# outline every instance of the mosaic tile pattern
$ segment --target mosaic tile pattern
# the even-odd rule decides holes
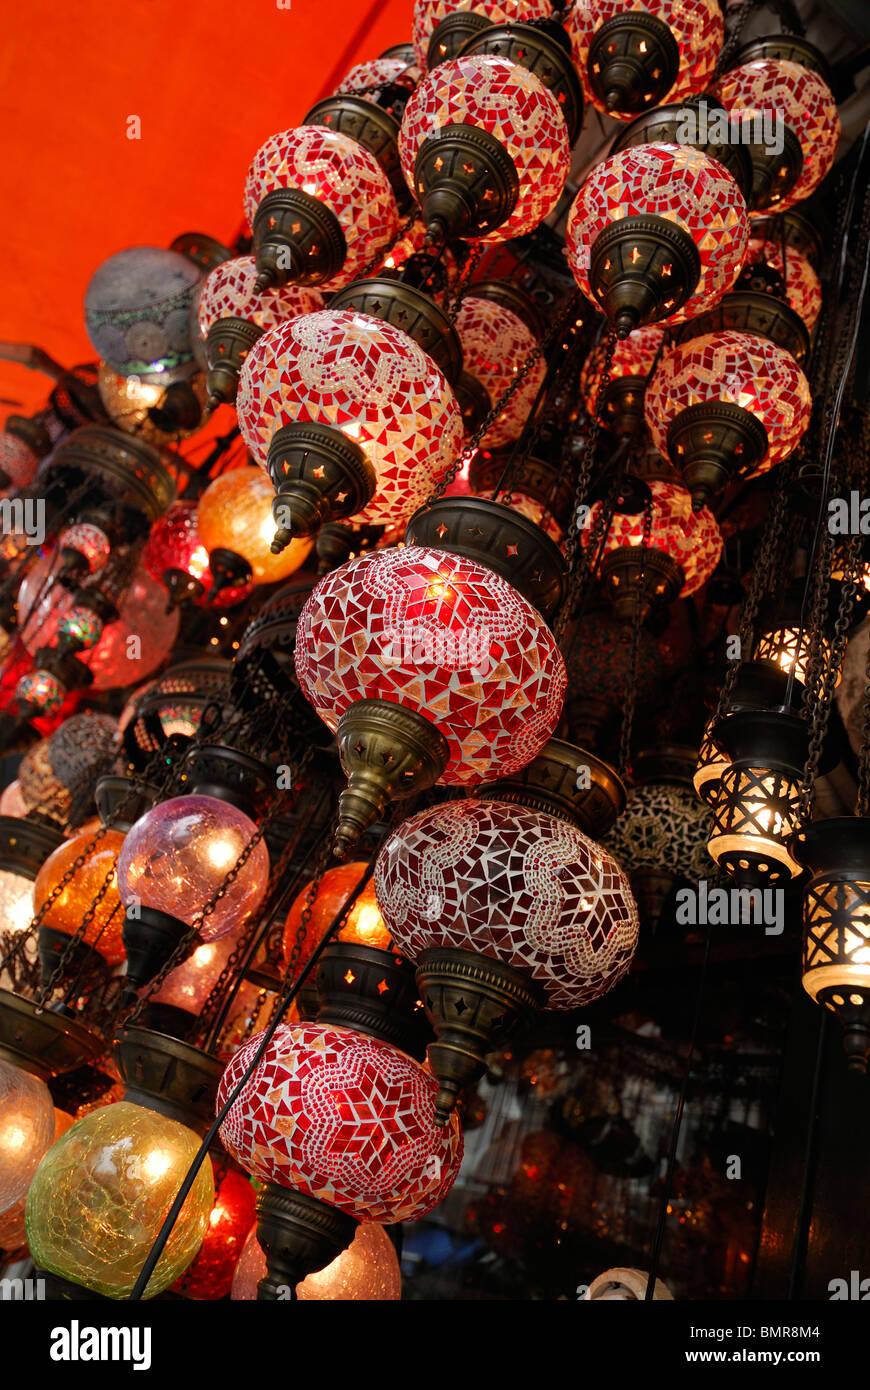
[[[696,289],[681,309],[668,314],[662,322],[680,323],[712,307],[731,286],[742,268],[748,239],[749,220],[745,202],[736,183],[722,165],[698,150],[662,143],[637,146],[607,158],[596,165],[579,190],[569,214],[566,232],[567,257],[578,286],[593,304],[597,302],[589,286],[588,256],[598,233],[616,221],[633,216],[654,215],[677,223],[691,236],[700,254],[701,271]]]
[[[391,835],[379,853],[374,879],[379,905],[397,947],[414,960],[429,946],[462,949],[500,960],[541,983],[551,1009],[570,1009],[585,1005],[607,993],[628,970],[638,939],[638,913],[623,871],[606,851],[569,823],[550,815],[497,801],[447,802],[409,818]]]
[[[267,193],[279,188],[298,188],[319,200],[334,213],[344,232],[348,252],[342,270],[328,282],[330,290],[338,290],[357,277],[378,251],[387,247],[399,229],[400,221],[395,199],[386,175],[373,156],[354,140],[324,127],[302,126],[277,133],[268,139],[255,155],[246,179],[244,204],[247,221],[251,226],[258,206]]]
[[[653,496],[650,546],[668,554],[680,565],[686,578],[680,596],[687,597],[701,587],[715,570],[722,550],[723,540],[716,518],[707,507],[693,513],[691,497],[685,487],[662,480],[652,479],[647,482]],[[609,551],[626,546],[640,546],[643,542],[644,516],[615,513],[607,533],[604,549]],[[602,506],[601,502],[595,502],[591,508],[581,533],[581,541],[587,545],[589,535]]]
[[[457,1176],[463,1149],[461,1127],[455,1114],[443,1129],[434,1124],[434,1101],[438,1087],[431,1073],[402,1052],[381,1041],[349,1030],[314,1024],[278,1027],[266,1052],[219,1129],[226,1150],[253,1176],[304,1192],[362,1220],[385,1224],[422,1217],[443,1199]],[[257,1034],[233,1055],[217,1089],[216,1112],[223,1105],[261,1043],[262,1034]]]
[[[25,441],[6,431],[0,431],[0,468],[8,476],[9,482],[5,485],[8,490],[25,487],[33,481],[38,470],[39,460],[37,456]]]
[[[589,81],[588,68],[589,48],[594,33],[603,23],[617,15],[633,10],[641,11],[661,19],[667,24],[680,50],[680,67],[677,80],[659,104],[672,103],[704,90],[712,77],[724,34],[722,13],[716,0],[588,0],[577,0],[566,17],[565,26],[571,38],[575,64],[583,85],[585,98],[603,112],[607,109],[593,96]],[[635,114],[613,111],[606,114],[617,119],[632,120]]]
[[[485,388],[494,406],[537,345],[537,339],[520,317],[507,308],[488,299],[468,296],[463,298],[455,325],[462,343],[465,370],[474,376]],[[522,432],[546,373],[546,362],[541,358],[529,372],[525,380],[483,439],[482,448],[497,448],[514,441]]]
[[[653,365],[661,342],[664,336],[664,329],[654,324],[634,331],[623,341],[617,341],[613,355],[609,379],[614,380],[627,376],[647,376]],[[585,406],[590,415],[594,415],[600,380],[601,369],[606,355],[606,344],[602,340],[589,354],[581,372],[580,387]]]
[[[820,280],[813,266],[796,248],[787,246],[785,279],[787,302],[803,321],[808,330],[812,332],[821,310],[822,296]],[[745,264],[753,265],[763,260],[782,276],[783,272],[782,248],[779,244],[756,237],[751,232]]]
[[[777,212],[784,211],[809,196],[832,166],[839,141],[841,127],[837,107],[829,88],[821,76],[800,65],[781,59],[761,59],[743,65],[723,74],[714,91],[728,111],[760,116],[766,110],[769,119],[780,118],[799,140],[803,156],[803,165],[797,182],[789,194],[775,204]]]
[[[380,698],[418,711],[437,726],[449,743],[450,757],[440,782],[449,785],[472,784],[520,770],[539,752],[559,721],[566,684],[564,664],[551,632],[535,609],[506,581],[479,563],[422,546],[366,553],[336,568],[317,585],[300,615],[296,647],[296,672],[305,694],[331,730],[354,700]],[[397,659],[395,634],[410,630],[430,634],[439,649],[439,659],[430,663]]]
[[[380,57],[354,66],[345,76],[335,89],[336,94],[352,92],[363,92],[368,100],[377,101],[382,87],[394,84],[413,89],[420,77],[420,71],[400,58]]]
[[[510,218],[480,239],[484,241],[501,241],[531,232],[557,203],[569,171],[570,153],[564,117],[555,98],[532,73],[503,58],[482,56],[449,60],[438,67],[420,84],[406,106],[399,138],[399,151],[404,174],[411,192],[415,194],[414,165],[417,152],[427,138],[445,125],[458,123],[481,127],[497,138],[512,158],[519,178],[519,197]]]
[[[254,256],[245,256],[223,262],[207,276],[198,305],[198,329],[204,339],[211,325],[219,319],[231,317],[241,319],[267,330],[288,319],[318,311],[324,307],[323,296],[314,288],[291,285],[253,292],[257,275],[256,264]]]
[[[493,23],[516,22],[549,17],[554,11],[550,0],[415,0],[413,18],[413,40],[416,57],[421,68],[425,73],[427,53],[429,41],[438,23],[449,14],[458,11],[472,11],[488,17]]]
[[[809,424],[812,403],[807,379],[789,352],[766,339],[753,334],[728,330],[704,335],[664,355],[645,395],[645,418],[657,449],[666,454],[667,432],[672,421],[682,410],[707,400],[723,400],[747,409],[763,424],[768,436],[768,451],[754,475],[765,472],[791,455]],[[678,467],[680,459],[671,459]]]
[[[269,443],[276,430],[292,422],[320,422],[337,426],[364,450],[377,475],[377,490],[373,499],[353,519],[370,524],[405,521],[430,493],[461,448],[465,435],[460,410],[452,391],[432,359],[400,329],[357,311],[325,311],[282,323],[259,339],[245,360],[240,375],[237,408],[240,430],[255,461],[265,468]]]
[[[618,861],[627,874],[642,870],[664,871],[692,881],[708,874],[710,863],[706,847],[712,819],[709,808],[699,801],[691,788],[665,783],[650,783],[629,790],[625,810],[603,842],[605,847]]]

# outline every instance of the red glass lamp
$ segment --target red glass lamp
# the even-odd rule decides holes
[[[399,140],[399,151],[406,182],[420,206],[432,241],[440,243],[453,237],[477,237],[487,240],[504,240],[532,231],[555,207],[568,174],[569,146],[564,116],[555,97],[532,72],[500,57],[470,56],[445,61],[420,83],[405,109]]]
[[[174,1291],[191,1300],[213,1301],[227,1298],[232,1287],[234,1274],[247,1238],[255,1222],[256,1195],[250,1180],[233,1166],[226,1166],[223,1176],[219,1177],[221,1163],[218,1159],[215,1164],[215,1200],[208,1221],[208,1227],[196,1258],[181,1277],[171,1286]]]
[[[419,545],[365,554],[339,567],[317,585],[299,618],[295,665],[302,689],[328,727],[336,732],[349,784],[341,799],[338,847],[350,842],[385,809],[388,800],[432,784],[469,785],[523,768],[548,740],[559,718],[565,687],[564,663],[549,628],[534,607],[505,580],[479,563]]]
[[[604,160],[591,171],[574,200],[567,224],[567,255],[575,278],[583,293],[605,313],[621,338],[650,322],[683,322],[715,304],[734,282],[742,267],[749,233],[749,219],[742,193],[730,173],[719,163],[692,147],[668,144],[647,144],[630,147]]]
[[[624,0],[585,0],[568,8],[564,23],[571,36],[574,56],[587,98],[601,111],[621,121],[664,103],[676,103],[695,93],[704,91],[712,76],[723,41],[724,28],[721,8],[716,0],[647,0],[627,5]]]
[[[491,406],[495,405],[538,344],[538,340],[527,323],[512,309],[491,299],[470,294],[463,297],[455,325],[462,343],[464,367],[486,390]],[[484,437],[482,447],[497,448],[516,440],[522,432],[546,373],[546,362],[542,357],[529,371],[524,381]]]
[[[0,490],[5,491],[19,489],[27,486],[34,481],[39,464],[39,458],[26,442],[15,434],[5,430],[0,432]]]
[[[724,487],[731,476],[755,476],[783,461],[793,452],[809,424],[812,403],[807,379],[788,350],[755,334],[727,330],[702,335],[664,355],[646,391],[645,415],[655,445],[680,471],[698,506]]]
[[[237,405],[240,429],[256,462],[268,471],[277,490],[273,511],[279,530],[273,545],[278,552],[295,536],[309,535],[325,522],[350,517],[361,524],[397,524],[407,519],[437,483],[461,448],[464,432],[458,404],[446,380],[429,355],[399,328],[358,311],[328,310],[284,323],[264,335],[251,350],[242,368]]]
[[[323,285],[336,289],[350,283],[375,256],[391,242],[399,228],[399,213],[389,179],[373,155],[352,139],[321,126],[302,126],[275,134],[257,151],[248,173],[245,190],[245,213],[253,230],[258,289],[284,284]]]
[[[238,1163],[268,1186],[258,1199],[258,1237],[267,1257],[268,1275],[260,1284],[260,1297],[275,1297],[281,1284],[293,1287],[307,1274],[324,1267],[351,1242],[360,1219],[384,1224],[419,1218],[442,1201],[456,1177],[462,1155],[462,1132],[455,1116],[446,1128],[435,1124],[436,1079],[421,1066],[385,1042],[344,1029],[315,1024],[279,1025],[266,1051],[221,1125],[221,1141]],[[242,1076],[262,1040],[257,1034],[232,1057],[220,1083],[216,1105],[221,1108]]]
[[[656,360],[666,330],[653,325],[633,331],[625,340],[616,342],[609,373],[609,382],[601,405],[599,417],[601,422],[621,434],[632,433],[634,425],[643,412],[643,400],[646,380]],[[581,372],[580,387],[586,409],[591,416],[595,415],[602,370],[606,357],[606,344],[602,342],[592,349]]]
[[[782,244],[758,234],[753,222],[743,275],[740,280],[745,280],[754,267],[770,267],[782,284],[784,298],[801,319],[810,333],[814,328],[822,306],[821,284],[817,272],[808,256],[795,246],[786,245],[784,265]],[[767,227],[768,235],[776,235]]]
[[[413,39],[415,56],[420,67],[425,71],[455,56],[462,44],[472,35],[489,23],[522,22],[550,17],[553,9],[550,0],[457,0],[415,0],[413,22]],[[445,19],[450,20],[447,28],[442,24]]]

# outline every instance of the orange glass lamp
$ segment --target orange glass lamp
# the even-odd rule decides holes
[[[370,1223],[361,1223],[350,1245],[325,1268],[310,1274],[296,1286],[291,1296],[297,1301],[398,1301],[401,1297],[401,1274],[394,1246],[383,1227]],[[256,1231],[252,1230],[248,1236],[233,1277],[231,1297],[233,1301],[256,1301],[258,1282],[267,1275],[266,1257],[258,1241]]]
[[[47,910],[38,930],[40,959],[44,981],[50,978],[71,937],[79,931],[84,917],[111,874],[111,880],[75,948],[77,960],[89,949],[100,955],[108,966],[116,966],[125,959],[123,939],[124,914],[117,888],[117,858],[125,837],[120,831],[108,829],[87,854],[84,861]],[[48,858],[36,877],[34,900],[35,911],[39,912],[63,877],[94,837],[91,832],[82,832],[60,845]]]
[[[259,468],[247,467],[230,471],[214,480],[204,491],[197,509],[197,524],[200,536],[209,552],[221,549],[240,554],[250,567],[255,585],[273,584],[289,577],[305,563],[314,542],[309,538],[294,538],[280,554],[273,554],[270,547],[276,531],[273,513],[274,488]]]

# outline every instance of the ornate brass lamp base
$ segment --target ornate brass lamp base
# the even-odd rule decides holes
[[[296,188],[272,190],[259,204],[253,221],[253,247],[258,273],[255,290],[288,284],[317,285],[335,276],[343,265],[347,252],[345,237],[339,221],[331,210],[316,198]]]
[[[639,112],[658,105],[676,81],[680,62],[679,47],[666,23],[645,11],[627,10],[608,20],[597,29],[590,45],[587,67],[592,90],[608,111]]]
[[[312,535],[326,522],[339,520],[359,512],[373,496],[376,488],[376,475],[363,450],[336,427],[318,423],[293,423],[278,430],[270,442],[267,465],[270,476],[277,490],[272,507],[278,531],[270,547],[273,553],[280,553],[293,538]]]
[[[518,175],[512,157],[496,138],[480,127],[456,123],[445,125],[423,142],[416,156],[414,172],[415,191],[431,240],[439,244],[450,239],[476,237],[492,231],[506,221],[516,205],[519,189]]]
[[[667,435],[667,453],[680,472],[691,494],[694,509],[699,510],[724,489],[732,477],[745,476],[753,472],[763,459],[768,447],[767,433],[760,421],[748,410],[726,401],[710,400],[687,408],[679,413],[672,422]]]
[[[620,341],[641,326],[655,322],[673,313],[687,301],[696,287],[700,274],[700,256],[692,238],[678,223],[653,215],[639,215],[611,223],[596,236],[590,251],[589,284],[602,310],[613,325]]]
[[[295,1288],[307,1275],[326,1267],[352,1243],[358,1224],[356,1219],[311,1196],[268,1182],[257,1198],[257,1237],[266,1257],[267,1274],[258,1284],[257,1301],[276,1301],[295,1296]]]
[[[624,622],[644,621],[653,610],[667,607],[679,593],[685,580],[682,569],[670,555],[654,547],[624,545],[606,553],[601,564],[602,584],[618,618]]]
[[[263,332],[258,326],[243,319],[230,317],[220,319],[211,325],[206,338],[208,406],[210,412],[222,403],[231,404],[235,402],[240,371],[246,357]]]

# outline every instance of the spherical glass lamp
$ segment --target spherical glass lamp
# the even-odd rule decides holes
[[[552,733],[560,715],[565,686],[564,663],[551,633],[538,611],[503,578],[474,561],[416,545],[360,555],[326,576],[313,591],[299,619],[295,659],[299,684],[321,718],[337,734],[350,783],[341,800],[338,845],[351,843],[373,816],[381,815],[388,799],[426,784],[467,785],[509,774],[531,762]]]
[[[739,118],[742,138],[748,142],[753,165],[752,207],[757,210],[772,209],[782,212],[810,196],[832,166],[840,137],[840,123],[836,103],[823,77],[801,64],[777,58],[761,58],[736,67],[722,75],[716,86],[716,94],[733,119]],[[778,140],[770,140],[768,132],[778,133]]]
[[[135,822],[126,836],[117,862],[120,898],[128,912],[132,904],[172,917],[190,927],[229,872],[237,866],[241,853],[257,829],[252,820],[233,805],[210,796],[188,794],[160,803]],[[201,935],[205,941],[217,941],[257,910],[266,892],[270,868],[268,850],[261,839],[210,916],[203,921]]]
[[[47,1086],[42,1080],[0,1058],[0,1213],[5,1213],[25,1195],[41,1160],[53,1141],[55,1126],[53,1101]]]
[[[620,0],[587,0],[569,7],[564,21],[572,40],[574,58],[587,97],[597,109],[618,120],[631,120],[634,115],[665,103],[675,103],[705,89],[713,74],[724,36],[723,14],[716,0],[645,0],[643,5],[626,5]]]
[[[148,380],[166,383],[188,374],[193,357],[188,323],[194,291],[200,280],[200,271],[188,258],[169,250],[146,246],[122,250],[109,257],[92,276],[85,295],[85,316],[88,335],[96,351],[114,371],[124,376],[134,374]]]
[[[332,291],[350,283],[377,254],[389,244],[399,230],[399,213],[388,177],[372,154],[356,141],[324,127],[305,125],[275,134],[262,145],[249,168],[245,188],[245,214],[253,230],[259,289],[292,283],[308,286],[327,284]]]
[[[270,548],[276,532],[272,510],[274,488],[260,468],[247,467],[232,470],[215,479],[204,491],[198,503],[196,515],[199,535],[210,552],[223,549],[239,554],[250,568],[254,586],[272,584],[287,578],[304,564],[312,549],[312,541],[307,538],[295,538],[277,555]]]
[[[32,483],[35,479],[39,464],[38,456],[23,439],[5,430],[0,432],[0,489],[4,492],[23,488]]]
[[[125,959],[122,935],[124,920],[117,884],[118,857],[125,836],[117,830],[107,829],[46,912],[39,929],[40,949],[44,973],[50,973],[71,938],[81,926],[85,914],[102,888],[108,875],[113,875],[109,886],[80,939],[81,945],[91,947],[112,967]],[[46,860],[36,878],[34,900],[35,911],[40,911],[65,874],[84,851],[93,837],[89,832],[81,832],[59,846]]]
[[[25,1220],[28,1245],[36,1265],[102,1296],[119,1300],[128,1299],[165,1216],[200,1145],[199,1135],[181,1123],[127,1101],[102,1108],[77,1121],[48,1151],[37,1170],[28,1195]],[[214,1203],[214,1180],[210,1161],[201,1166],[143,1296],[151,1299],[168,1287],[191,1263],[203,1242]]]
[[[752,333],[726,330],[703,335],[665,353],[647,389],[644,413],[655,445],[680,470],[697,506],[722,489],[731,476],[757,476],[791,456],[809,425],[812,405],[808,381],[790,353],[769,340]]]
[[[822,306],[821,282],[811,260],[795,246],[786,245],[784,264],[781,244],[756,234],[753,224],[744,267],[744,277],[751,267],[761,265],[770,267],[782,279],[785,297],[789,305],[799,316],[810,333],[814,329]]]
[[[25,1211],[26,1191],[16,1202],[0,1215],[0,1252],[12,1252],[26,1247]],[[73,1116],[55,1107],[54,1112],[54,1124],[53,1143],[75,1122]]]
[[[450,42],[442,30],[443,37],[432,52],[430,48],[436,30],[444,19],[450,16],[471,16],[471,25],[478,17],[482,28],[488,22],[498,24],[513,21],[526,23],[533,20],[548,19],[552,13],[551,0],[457,0],[415,0],[413,20],[413,41],[415,57],[420,68],[424,71],[455,55],[456,47],[475,30],[467,25],[458,25],[454,42]]]
[[[405,179],[421,210],[431,238],[439,243],[456,236],[501,241],[531,232],[554,209],[564,186],[571,159],[563,110],[550,90],[529,70],[498,56],[467,56],[444,61],[419,84],[405,109],[399,139],[399,151]]]
[[[568,261],[579,287],[612,323],[620,339],[651,322],[682,323],[716,304],[737,278],[744,260],[749,232],[749,219],[743,196],[735,180],[718,162],[692,147],[662,143],[636,145],[598,163],[580,187],[569,214],[566,233]]]
[[[435,1125],[434,1097],[438,1086],[430,1073],[403,1053],[381,1041],[342,1029],[315,1024],[279,1025],[266,1052],[227,1115],[220,1132],[225,1147],[239,1163],[261,1181],[300,1191],[358,1219],[387,1224],[421,1217],[441,1201],[455,1180],[462,1154],[462,1134],[456,1117],[445,1129]],[[220,1109],[240,1079],[262,1039],[258,1034],[243,1046],[230,1061],[220,1084],[216,1106]]]
[[[395,1247],[383,1227],[372,1223],[360,1223],[351,1245],[325,1268],[309,1275],[295,1288],[295,1299],[299,1301],[396,1301],[401,1299],[401,1275]],[[257,1238],[256,1230],[250,1230],[233,1276],[231,1296],[233,1301],[250,1301],[257,1299],[257,1285],[267,1272],[266,1258]]]
[[[107,362],[100,362],[97,382],[101,403],[115,426],[157,447],[175,447],[179,441],[190,437],[202,427],[208,392],[204,374],[193,370],[193,363],[182,380],[165,382],[118,374]]]
[[[214,1204],[208,1218],[208,1227],[200,1249],[193,1262],[172,1287],[174,1291],[191,1300],[210,1301],[224,1299],[230,1294],[236,1269],[255,1219],[255,1193],[249,1178],[228,1165],[217,1185]]]
[[[434,361],[407,335],[390,324],[356,311],[326,311],[283,323],[259,339],[242,367],[237,405],[240,428],[255,461],[269,473],[278,492],[273,509],[279,529],[274,545],[280,549],[294,535],[308,535],[325,522],[350,517],[361,524],[395,524],[407,519],[433,489],[461,448],[465,432],[455,396]]]
[[[312,907],[296,968],[301,969],[361,879],[367,867],[366,861],[355,861],[331,867],[323,873]],[[285,924],[282,945],[284,964],[288,966],[300,926],[303,911],[307,906],[311,883],[307,883],[296,897],[290,907]],[[353,910],[358,906],[359,898]]]
[[[625,340],[616,342],[608,375],[608,382],[601,405],[599,417],[601,423],[623,434],[632,432],[635,422],[642,417],[644,392],[647,378],[656,361],[664,335],[664,329],[653,325],[633,331]],[[602,342],[592,349],[585,362],[580,376],[580,389],[585,406],[590,416],[595,416],[602,371],[606,358],[606,344]]]
[[[464,368],[484,387],[493,406],[510,386],[513,379],[538,345],[538,340],[524,321],[509,308],[492,300],[472,295],[463,296],[455,325],[462,344]],[[542,357],[529,371],[524,381],[484,437],[482,447],[497,448],[514,441],[521,434],[546,374],[546,362]]]

